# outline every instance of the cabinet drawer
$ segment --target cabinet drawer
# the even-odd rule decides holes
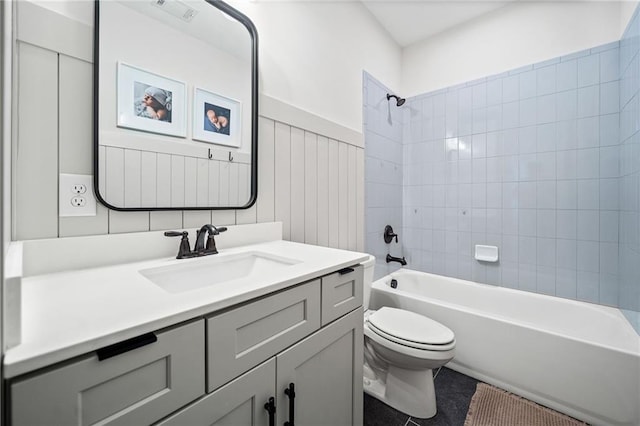
[[[95,354],[62,367],[11,383],[11,422],[12,426],[25,425],[91,425],[96,423],[114,425],[150,424],[204,394],[205,386],[202,372],[204,368],[204,321],[200,320],[156,333],[157,341],[100,361]]]
[[[207,323],[207,351],[208,379],[207,388],[210,392],[320,328],[320,279],[310,282],[208,318]]]
[[[361,306],[363,302],[363,268],[361,264],[350,268],[347,268],[322,278],[322,326],[327,324]]]

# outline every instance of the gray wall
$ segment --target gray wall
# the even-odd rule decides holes
[[[336,125],[272,100],[261,105],[259,124],[259,191],[257,204],[247,210],[144,212],[116,212],[99,206],[96,217],[58,217],[58,173],[92,174],[92,28],[28,3],[18,3],[18,84],[16,88],[19,101],[18,137],[13,148],[15,169],[13,209],[16,213],[13,223],[13,239],[17,240],[200,227],[204,222],[220,225],[283,221],[285,239],[354,250],[363,250],[364,184],[364,153],[359,136]]]

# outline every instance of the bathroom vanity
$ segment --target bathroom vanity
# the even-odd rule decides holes
[[[362,424],[362,294],[364,254],[276,240],[226,249],[222,237],[220,255],[184,260],[168,258],[40,274],[22,277],[22,342],[7,352],[4,364],[8,402],[8,425],[62,424],[134,424],[191,425],[232,424],[260,425],[277,424]],[[173,276],[185,278],[186,291],[177,286]],[[206,282],[208,274],[215,277],[218,270],[223,278]]]

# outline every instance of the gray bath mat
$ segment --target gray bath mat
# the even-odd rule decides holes
[[[472,398],[464,426],[566,426],[585,425],[587,424],[518,396],[484,383],[478,383],[475,393]]]

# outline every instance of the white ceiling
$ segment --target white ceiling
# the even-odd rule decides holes
[[[477,1],[469,0],[465,1],[453,0],[446,1],[438,0],[415,0],[411,1],[401,0],[361,0],[364,5],[388,32],[391,36],[402,48],[428,38],[439,33],[502,7],[515,0],[497,1]]]

